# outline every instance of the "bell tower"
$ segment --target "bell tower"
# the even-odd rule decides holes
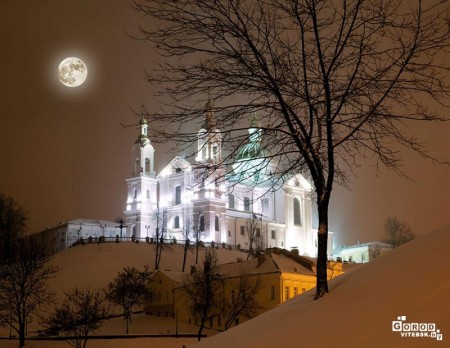
[[[154,154],[155,150],[148,136],[148,122],[146,112],[142,106],[141,117],[139,124],[139,133],[137,139],[131,148],[131,172],[130,177],[126,179],[127,185],[127,197],[125,214],[127,227],[127,237],[143,238],[148,236],[147,233],[154,230],[152,212],[156,208],[157,202],[157,181],[154,169]]]
[[[213,112],[213,106],[211,100],[209,100],[205,107],[205,120],[202,126],[198,132],[198,146],[196,158],[195,158],[197,162],[211,162],[215,164],[220,163],[222,159],[221,155],[222,137],[219,129],[217,129],[215,116]]]

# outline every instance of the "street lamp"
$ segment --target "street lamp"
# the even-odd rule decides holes
[[[148,225],[145,225],[145,227],[147,231],[147,239],[148,237],[148,229],[152,226]]]
[[[122,229],[126,226],[122,223],[124,223],[123,219],[121,218],[119,222],[120,222],[119,229],[120,227],[120,238],[122,238]]]

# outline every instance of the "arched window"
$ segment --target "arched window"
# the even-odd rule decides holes
[[[137,197],[137,190],[138,189],[134,188],[133,193],[133,197],[136,201]]]
[[[250,201],[249,197],[244,197],[244,211],[250,211]]]
[[[145,161],[145,173],[148,174],[150,173],[150,162],[149,158],[146,158]]]
[[[181,204],[181,186],[176,186],[175,189],[175,204]]]
[[[180,228],[180,221],[179,216],[175,216],[174,221],[174,227],[175,229]]]
[[[217,216],[215,216],[215,231],[219,231],[220,229],[219,217]]]
[[[203,214],[201,217],[200,215],[199,224],[199,229],[201,232],[205,231],[205,220]]]
[[[233,194],[229,194],[228,197],[228,204],[230,209],[234,209],[235,208],[234,201],[234,196]]]
[[[300,201],[296,196],[293,200],[293,209],[294,225],[301,226],[301,214],[300,205]]]
[[[137,229],[136,225],[133,225],[132,228],[132,236],[137,237]]]

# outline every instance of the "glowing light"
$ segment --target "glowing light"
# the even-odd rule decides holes
[[[61,83],[68,87],[77,87],[83,84],[87,78],[88,70],[86,64],[80,59],[76,57],[68,57],[61,62],[58,67],[58,73],[59,79]]]
[[[129,204],[127,204],[126,209],[128,211],[132,210],[131,209],[131,205]]]

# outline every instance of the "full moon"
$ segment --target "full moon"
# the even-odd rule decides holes
[[[76,57],[68,57],[62,61],[59,65],[58,69],[59,79],[61,83],[68,87],[77,87],[84,83],[87,77],[88,70],[86,64],[80,59]]]

